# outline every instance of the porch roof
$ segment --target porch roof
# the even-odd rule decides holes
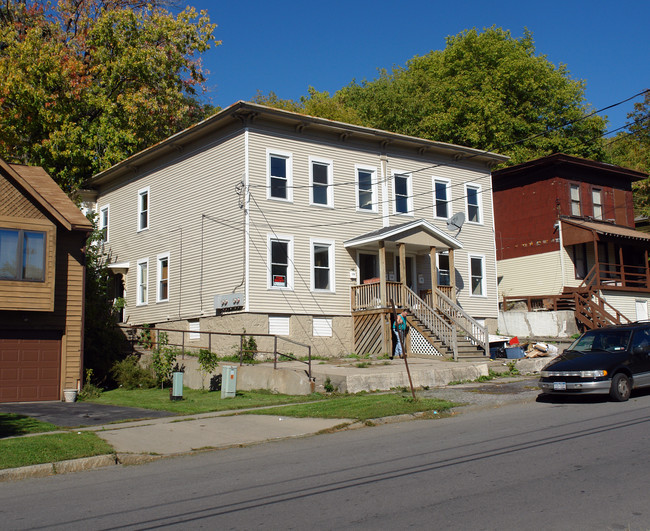
[[[569,245],[592,242],[594,239],[598,240],[600,236],[619,239],[632,240],[630,243],[645,245],[650,245],[650,234],[628,227],[600,221],[579,219],[575,218],[560,218],[563,225],[563,237],[565,244]]]
[[[441,250],[458,249],[464,248],[462,243],[454,237],[446,234],[424,219],[420,219],[401,224],[382,228],[353,238],[344,242],[344,248],[375,248],[379,241],[391,242],[395,244],[404,243],[410,247],[419,250],[428,251],[431,246]]]

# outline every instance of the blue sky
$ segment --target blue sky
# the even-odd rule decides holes
[[[562,63],[568,67],[572,78],[586,80],[586,99],[597,110],[629,98],[650,86],[650,56],[648,49],[650,0],[601,1],[550,0],[546,2],[458,0],[454,2],[411,0],[392,2],[384,0],[357,0],[321,2],[269,1],[250,0],[245,2],[197,0],[186,2],[198,9],[206,9],[217,26],[216,37],[224,43],[204,55],[204,65],[210,72],[208,80],[210,101],[215,105],[225,107],[239,100],[250,100],[259,90],[265,93],[273,91],[282,99],[298,99],[312,85],[318,90],[332,93],[353,80],[374,79],[378,69],[402,65],[413,56],[444,48],[446,37],[470,28],[482,29],[494,25],[510,30],[515,37],[522,36],[525,27],[533,33],[537,54],[545,54],[554,65]],[[605,112],[610,120],[610,129],[622,126],[634,103],[643,100],[638,98]]]

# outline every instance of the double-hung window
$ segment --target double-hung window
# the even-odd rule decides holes
[[[577,184],[570,184],[570,189],[571,215],[576,216],[581,216],[581,209],[580,190],[580,186]]]
[[[361,211],[373,212],[377,212],[377,193],[376,170],[377,169],[358,166],[356,168],[357,209]]]
[[[593,215],[594,219],[602,220],[603,218],[602,192],[602,190],[594,188],[592,191]]]
[[[267,198],[291,201],[293,197],[292,192],[292,156],[288,153],[274,152],[268,151],[268,157]]]
[[[451,186],[449,180],[440,178],[433,178],[434,198],[434,218],[443,219],[448,219],[451,215]]]
[[[333,207],[333,189],[332,185],[333,165],[332,161],[321,159],[310,158],[310,181],[311,195],[310,193],[311,204],[325,206]]]
[[[311,285],[313,291],[324,291],[335,292],[334,271],[334,241],[311,240],[312,268],[312,280]]]
[[[165,302],[169,300],[169,252],[164,254],[158,255],[157,260],[157,302]]]
[[[471,296],[486,296],[485,277],[485,257],[478,255],[469,255],[469,263],[471,286]]]
[[[270,236],[268,249],[269,257],[269,286],[272,288],[284,288],[293,289],[293,239],[289,237]]]
[[[393,175],[394,195],[394,212],[398,214],[412,214],[412,201],[411,178],[410,174],[396,173]]]
[[[438,285],[443,286],[451,286],[450,270],[450,266],[449,255],[448,253],[443,254],[441,253],[436,255],[438,263]]]
[[[137,294],[136,305],[144,305],[148,304],[148,259],[142,259],[137,261]]]
[[[142,231],[149,228],[150,197],[150,191],[149,187],[147,187],[138,191],[138,231]]]
[[[41,282],[45,280],[45,264],[46,236],[45,232],[0,228],[0,279],[4,280],[27,281],[34,281]]]
[[[465,184],[466,206],[466,213],[468,222],[475,223],[483,223],[482,214],[482,197],[480,185],[470,184]]]
[[[99,228],[101,235],[101,241],[106,244],[109,240],[109,205],[106,205],[100,208],[99,217]]]

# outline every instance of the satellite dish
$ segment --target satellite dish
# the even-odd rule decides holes
[[[457,230],[458,232],[456,235],[457,237],[465,221],[465,214],[462,212],[460,212],[455,214],[447,220],[447,229],[450,231]]]

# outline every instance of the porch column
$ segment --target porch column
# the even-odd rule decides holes
[[[386,255],[385,242],[382,240],[378,242],[379,250],[379,265],[380,287],[380,292],[381,306],[385,308],[388,304],[387,297],[386,274]]]
[[[649,254],[647,249],[646,248],[644,255],[644,264],[646,276],[646,282],[645,286],[647,288],[645,289],[650,288],[650,277],[649,258]]]
[[[623,249],[622,245],[619,245],[619,258],[620,272],[621,286],[625,286],[626,284],[625,271],[625,267],[623,253]]]
[[[407,286],[406,265],[405,244],[401,242],[396,245],[398,245],[399,258],[400,278],[400,282],[401,286]]]
[[[454,249],[449,248],[448,255],[449,253],[449,271],[450,279],[451,295],[451,299],[456,303],[456,285],[455,274],[454,253]]]
[[[432,291],[431,300],[431,304],[435,307],[437,306],[436,301],[437,280],[436,261],[436,247],[432,246],[431,245],[429,254],[430,258],[430,264],[431,286],[431,293]]]
[[[596,275],[595,281],[598,288],[600,288],[601,284],[600,272],[601,272],[600,262],[598,250],[598,243],[596,231],[592,232],[593,236],[594,257],[595,261]]]

